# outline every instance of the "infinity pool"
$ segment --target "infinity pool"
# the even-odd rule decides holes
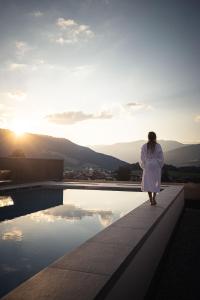
[[[146,194],[139,192],[109,191],[98,190],[52,189],[42,189],[26,190],[0,194],[0,294],[0,298],[25,280],[32,276],[61,256],[75,248],[115,221],[123,216],[147,200]]]

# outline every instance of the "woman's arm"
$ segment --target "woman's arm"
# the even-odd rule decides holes
[[[163,148],[159,145],[158,151],[157,154],[157,160],[161,168],[164,166],[164,157],[162,149]]]
[[[146,157],[145,153],[144,144],[141,149],[140,160],[139,164],[142,169],[144,169],[145,165]]]

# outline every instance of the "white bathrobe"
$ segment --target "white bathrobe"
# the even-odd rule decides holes
[[[141,187],[142,191],[149,192],[159,192],[160,190],[161,176],[161,170],[164,164],[164,161],[163,152],[160,144],[156,144],[154,152],[147,151],[147,143],[146,143],[142,146],[141,151],[141,158],[140,165],[143,170],[142,181]]]

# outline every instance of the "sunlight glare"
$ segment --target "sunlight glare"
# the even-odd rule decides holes
[[[18,120],[15,120],[12,125],[11,130],[14,131],[15,135],[18,137],[20,137],[24,135],[25,133],[25,125],[22,121]]]

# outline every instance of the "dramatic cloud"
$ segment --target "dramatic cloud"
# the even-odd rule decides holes
[[[7,92],[6,95],[10,98],[15,100],[22,101],[27,97],[27,94],[24,92],[20,90],[18,90],[14,92]]]
[[[90,28],[90,26],[83,24],[79,24],[75,21],[72,19],[70,19],[58,18],[56,24],[59,30],[56,35],[52,36],[51,37],[50,39],[54,42],[55,42],[61,45],[68,44],[72,44],[76,43],[80,41],[87,41],[92,38],[94,37],[94,33]]]
[[[103,111],[97,114],[87,113],[85,113],[81,111],[69,111],[67,112],[59,113],[48,115],[45,117],[49,122],[64,125],[68,125],[77,123],[85,120],[96,119],[108,119],[112,118],[112,116],[109,112]]]

